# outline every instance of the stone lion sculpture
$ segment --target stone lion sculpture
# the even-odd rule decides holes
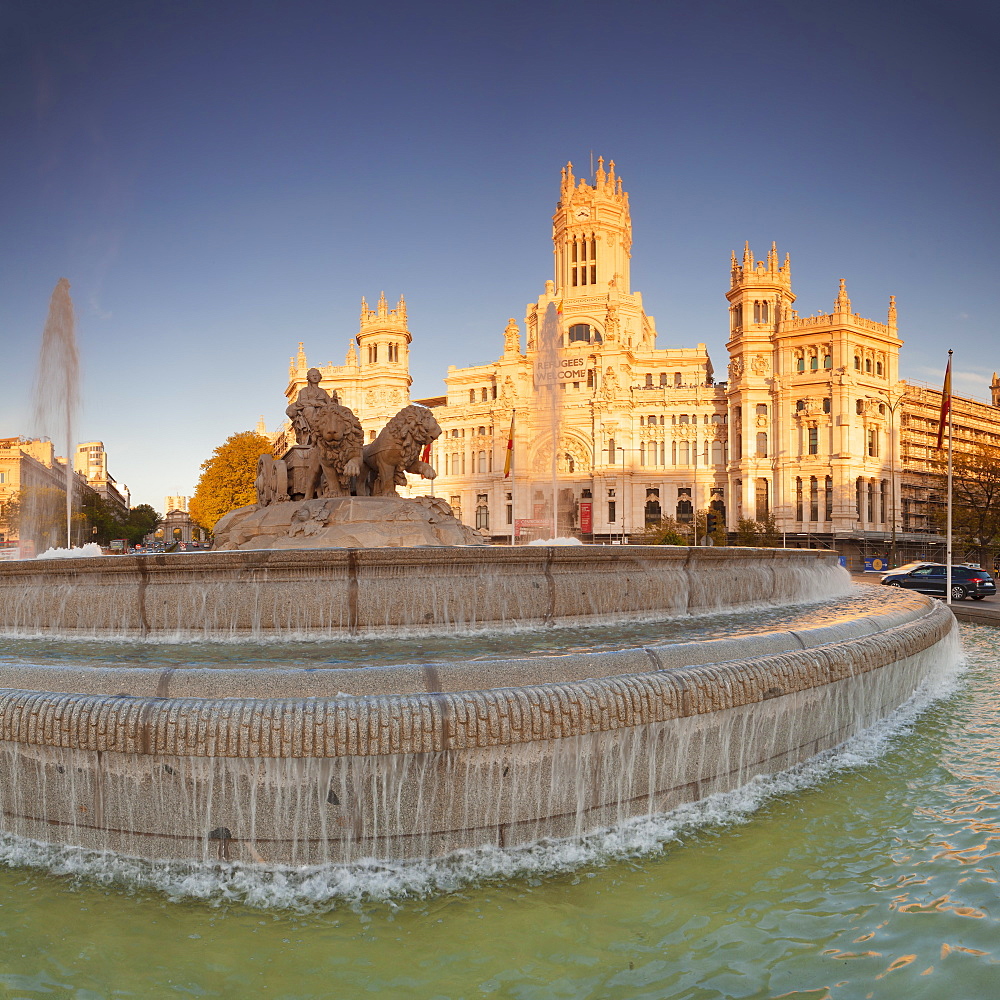
[[[311,416],[310,427],[313,445],[310,453],[304,500],[322,496],[350,496],[351,480],[361,476],[363,468],[362,450],[364,435],[360,422],[352,410],[334,401],[315,408]],[[325,486],[320,493],[321,481],[325,481]]]
[[[420,459],[421,451],[441,434],[441,428],[430,410],[417,404],[412,404],[399,411],[388,423],[373,442],[363,448],[363,460],[367,472],[366,493],[373,496],[398,496],[396,486],[406,484],[405,472],[418,475],[426,479],[435,479],[437,474],[431,466]]]

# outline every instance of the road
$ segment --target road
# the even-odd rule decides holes
[[[1000,628],[1000,596],[995,595],[978,602],[967,600],[952,603],[951,608],[955,616],[959,621],[990,625]],[[857,583],[871,585],[881,585],[881,575],[877,573],[851,573],[852,580]]]

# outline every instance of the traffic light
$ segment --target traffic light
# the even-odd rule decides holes
[[[707,514],[707,519],[706,532],[710,535],[714,533],[718,525],[718,515],[713,511],[709,511]]]

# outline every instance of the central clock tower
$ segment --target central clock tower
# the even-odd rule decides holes
[[[562,299],[606,293],[610,287],[628,295],[630,289],[631,224],[627,192],[623,191],[621,179],[616,176],[613,160],[606,171],[601,157],[591,182],[574,179],[571,163],[562,170],[560,199],[553,220],[556,294]]]

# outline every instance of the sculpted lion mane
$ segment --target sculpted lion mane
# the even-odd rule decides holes
[[[429,408],[414,403],[397,412],[373,442],[363,448],[363,460],[367,470],[367,484],[369,496],[397,496],[396,485],[406,485],[406,472],[428,479],[436,478],[436,472],[430,465],[420,460],[421,450],[441,434],[441,429]]]
[[[313,444],[310,456],[305,500],[320,496],[321,479],[326,481],[322,496],[349,496],[352,478],[359,476],[362,469],[363,430],[358,419],[351,409],[334,402],[316,408],[310,427]]]

